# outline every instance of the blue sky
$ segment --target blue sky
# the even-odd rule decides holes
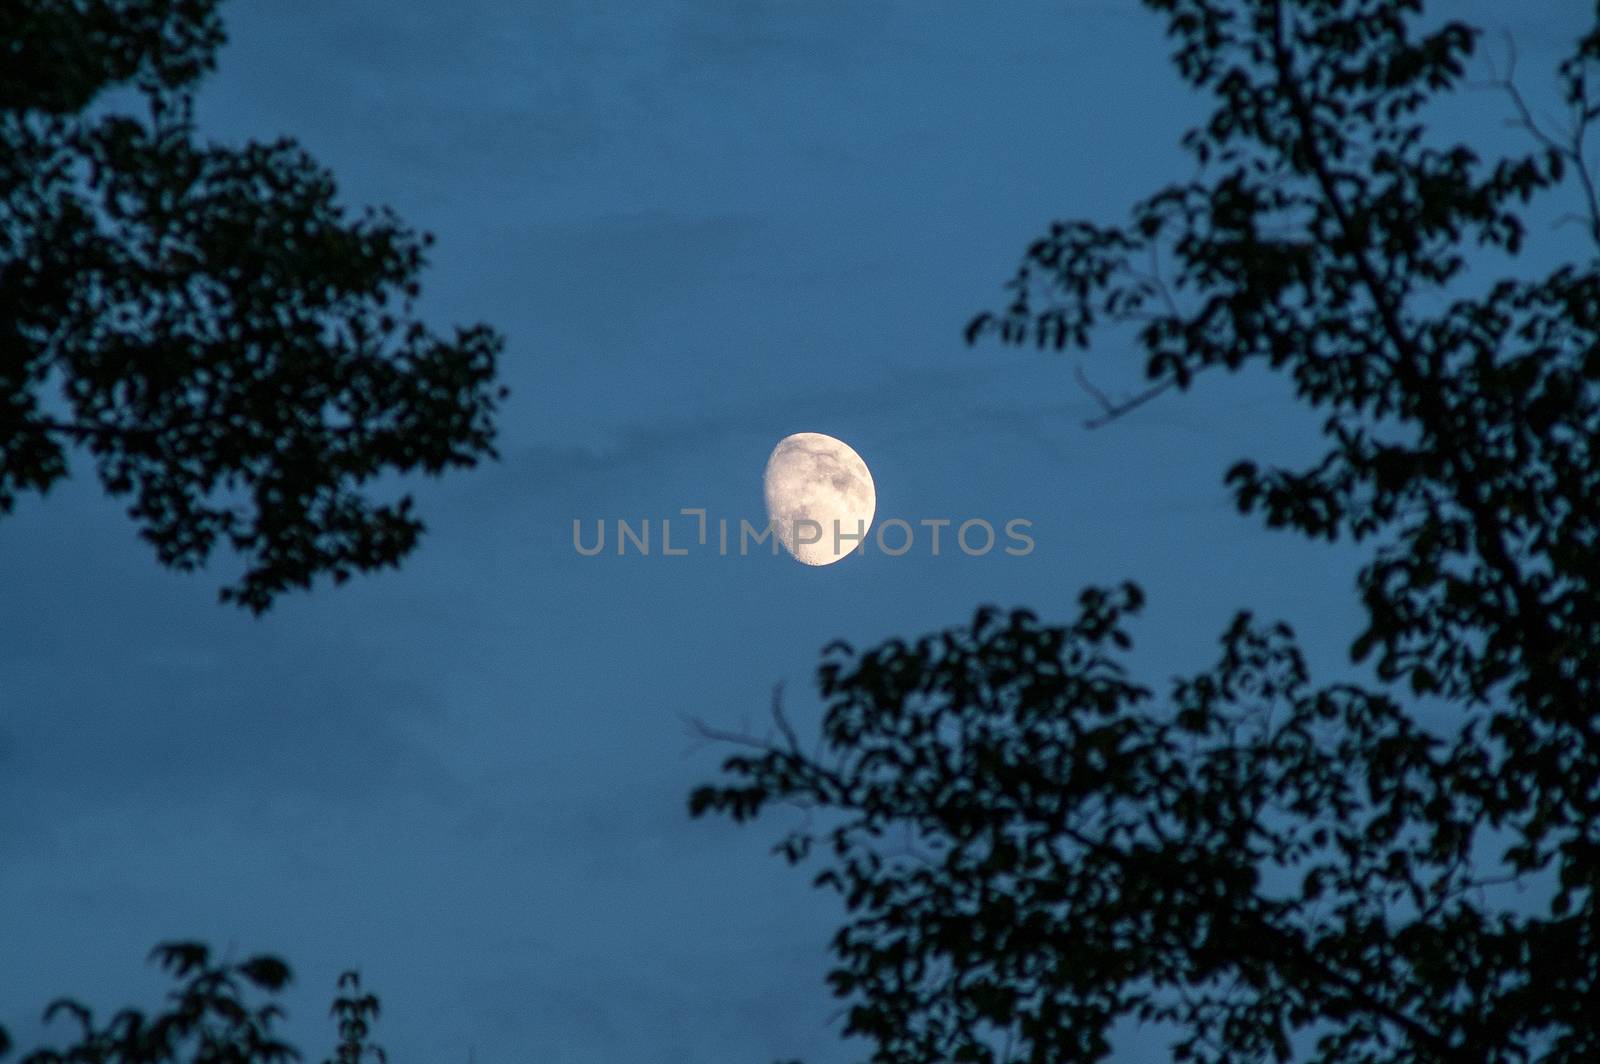
[[[402,571],[286,600],[260,621],[214,604],[219,571],[186,577],[162,571],[87,473],[0,523],[0,1018],[29,1043],[34,1009],[61,991],[113,1008],[160,986],[141,958],[155,941],[178,936],[285,954],[297,971],[290,1030],[313,1055],[332,1042],[323,1013],[337,972],[356,965],[387,1006],[378,1032],[395,1062],[564,1063],[854,1059],[822,982],[837,906],[767,851],[788,824],[781,812],[749,828],[687,819],[684,798],[725,753],[695,744],[681,717],[759,728],[776,682],[803,726],[817,715],[810,680],[820,646],[839,636],[861,643],[958,624],[985,601],[1067,617],[1082,585],[1138,578],[1150,595],[1135,654],[1152,682],[1208,664],[1225,620],[1241,605],[1292,622],[1324,668],[1339,668],[1357,617],[1349,551],[1270,535],[1233,513],[1220,474],[1243,454],[1289,460],[1312,453],[1308,419],[1270,378],[1218,378],[1094,432],[1069,358],[961,343],[965,320],[993,304],[1026,243],[1054,217],[1119,218],[1132,198],[1191,173],[1176,138],[1204,110],[1169,70],[1159,22],[1129,0],[928,3],[771,0],[459,0],[450,4],[281,1],[227,7],[231,41],[200,101],[205,130],[225,140],[293,134],[337,173],[347,203],[386,203],[437,237],[424,308],[438,322],[487,320],[507,333],[500,464],[417,488],[431,532]],[[775,441],[800,430],[845,438],[873,468],[880,518],[1031,519],[1037,548],[1026,558],[872,554],[816,570],[782,557],[578,557],[571,521],[660,518],[703,506],[715,517],[762,519],[760,472]],[[1515,33],[1530,96],[1549,99],[1548,72],[1587,4],[1458,3],[1448,10]],[[1442,116],[1467,136],[1515,148],[1502,98],[1478,92]],[[1108,392],[1137,388],[1141,363],[1125,339],[1110,335],[1082,363]],[[1544,228],[1533,260],[1560,252]]]

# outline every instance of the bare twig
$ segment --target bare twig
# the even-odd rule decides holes
[[[1085,428],[1098,429],[1169,390],[1176,384],[1175,378],[1168,378],[1149,387],[1129,398],[1114,402],[1089,380],[1079,365],[1074,371],[1077,381],[1095,400],[1102,410],[1102,414],[1084,421]]]
[[[774,686],[771,699],[771,713],[776,725],[787,741],[790,751],[796,755],[800,754],[800,745],[797,735],[784,714],[782,704],[783,683],[779,682]]]
[[[729,731],[713,727],[700,719],[680,714],[680,718],[702,742],[690,748],[695,750],[709,743],[727,743],[754,748],[767,752],[780,752],[776,745],[768,740],[760,739],[746,733]]]
[[[1511,124],[1526,131],[1540,145],[1570,163],[1577,173],[1588,217],[1576,219],[1585,223],[1593,240],[1600,246],[1600,191],[1585,159],[1584,144],[1589,124],[1587,82],[1579,80],[1579,96],[1574,105],[1577,113],[1571,128],[1561,139],[1536,120],[1529,105],[1515,83],[1517,57],[1514,38],[1506,31],[1504,38],[1507,51],[1507,60],[1504,76],[1491,70],[1491,86],[1502,90],[1508,95],[1518,115]],[[1570,212],[1557,220],[1558,225],[1575,218]]]
[[[1182,314],[1170,287],[1166,283],[1161,271],[1158,246],[1156,242],[1152,240],[1149,246],[1149,252],[1151,276],[1155,289],[1162,299],[1170,315],[1175,319],[1182,319]]]
[[[714,727],[700,719],[681,714],[680,718],[695,736],[702,741],[690,747],[689,752],[695,751],[710,743],[727,743],[754,748],[770,753],[785,753],[798,758],[803,756],[798,736],[782,709],[782,682],[774,686],[770,709],[773,719],[787,747],[787,751],[769,739],[756,737],[747,731],[736,732]]]

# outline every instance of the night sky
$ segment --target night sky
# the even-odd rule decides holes
[[[337,174],[347,204],[386,204],[436,237],[422,310],[438,324],[486,320],[507,334],[499,463],[412,487],[431,531],[401,570],[286,598],[261,620],[214,601],[231,562],[192,576],[163,571],[80,459],[75,479],[0,523],[0,1019],[26,1049],[43,1036],[36,1011],[61,992],[106,1009],[153,1000],[163,981],[142,960],[155,942],[176,937],[283,955],[295,969],[288,1030],[314,1061],[334,1042],[325,1012],[337,972],[354,965],[386,1006],[375,1034],[397,1064],[593,1062],[826,1063],[857,1058],[822,980],[839,904],[768,851],[796,815],[780,808],[749,827],[687,818],[686,796],[729,751],[696,741],[683,718],[760,732],[777,683],[804,735],[815,735],[817,651],[835,637],[863,644],[964,623],[981,602],[1070,617],[1080,587],[1137,578],[1149,595],[1134,656],[1150,684],[1208,665],[1236,608],[1292,622],[1324,678],[1342,667],[1358,620],[1351,549],[1274,535],[1235,513],[1220,477],[1237,457],[1292,461],[1315,453],[1314,421],[1274,378],[1218,375],[1096,431],[1073,364],[1113,395],[1140,387],[1142,365],[1129,337],[1107,333],[1086,357],[962,343],[967,318],[996,306],[1025,245],[1058,216],[1118,221],[1132,199],[1194,173],[1176,138],[1206,111],[1170,70],[1159,20],[1129,0],[928,3],[827,0],[586,0],[327,3],[275,0],[226,7],[231,40],[199,100],[202,129],[224,141],[292,134]],[[578,556],[571,522],[674,518],[675,544],[694,531],[680,507],[762,522],[761,468],[777,439],[800,430],[835,434],[860,451],[878,484],[878,519],[1031,520],[1030,556],[874,552],[815,569],[783,556]],[[1544,107],[1556,58],[1593,8],[1578,0],[1509,5],[1485,1],[1440,9],[1515,35],[1525,91]],[[1451,103],[1440,128],[1492,147],[1522,148],[1503,97],[1482,90]],[[1546,266],[1578,237],[1544,220],[1527,262]],[[1161,1040],[1133,1031],[1119,1059],[1139,1060]]]

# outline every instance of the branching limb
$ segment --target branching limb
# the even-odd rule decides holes
[[[1081,367],[1075,367],[1074,373],[1076,380],[1100,407],[1102,413],[1083,422],[1086,428],[1097,429],[1115,420],[1173,388],[1176,384],[1176,378],[1169,378],[1150,386],[1130,397],[1115,402],[1090,381]]]
[[[1565,214],[1561,220],[1576,220],[1584,223],[1596,245],[1600,247],[1600,193],[1585,156],[1585,140],[1594,110],[1588,94],[1587,81],[1579,74],[1575,75],[1575,98],[1573,102],[1576,114],[1570,130],[1559,136],[1535,118],[1529,105],[1515,82],[1517,56],[1514,39],[1507,32],[1504,36],[1507,52],[1507,60],[1504,75],[1492,72],[1491,86],[1504,91],[1512,103],[1517,115],[1512,124],[1528,133],[1536,142],[1571,165],[1577,172],[1587,217]]]
[[[769,739],[757,737],[747,732],[736,732],[714,727],[699,718],[680,715],[680,719],[701,742],[690,748],[696,750],[710,743],[728,743],[799,758],[804,757],[797,734],[784,713],[782,706],[783,683],[774,685],[771,701],[770,711],[776,726],[782,737],[785,745],[781,746]]]
[[[781,752],[777,746],[769,740],[761,739],[749,734],[717,728],[698,718],[680,715],[680,718],[700,742],[691,748],[691,752],[711,743],[727,743],[757,749],[767,753]]]

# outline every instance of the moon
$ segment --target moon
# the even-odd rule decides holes
[[[768,514],[780,542],[798,561],[811,566],[830,565],[852,552],[865,538],[875,513],[876,491],[870,471],[861,456],[843,441],[821,433],[800,432],[780,440],[769,457],[764,475],[764,492]]]

